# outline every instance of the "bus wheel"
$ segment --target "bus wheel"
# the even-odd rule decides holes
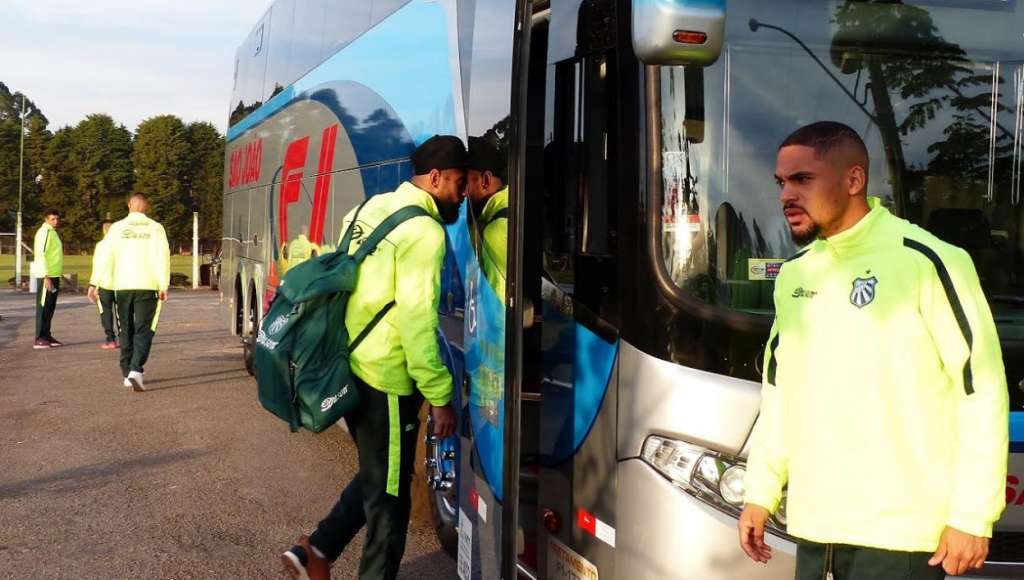
[[[248,324],[247,329],[243,338],[243,353],[245,368],[250,375],[255,375],[254,362],[254,351],[256,334],[258,331],[258,297],[254,286],[250,291],[250,298],[247,311],[247,320]]]
[[[458,549],[458,490],[456,474],[458,451],[458,437],[454,435],[440,441],[429,435],[425,437],[426,445],[425,456],[428,503],[430,507],[431,522],[435,530],[439,544],[450,557],[456,558]],[[426,421],[426,433],[433,433],[432,421]]]

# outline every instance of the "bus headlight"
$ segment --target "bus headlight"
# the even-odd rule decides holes
[[[652,436],[645,441],[642,453],[643,459],[653,467],[679,486],[690,486],[693,469],[703,453],[703,449],[678,441]]]
[[[691,444],[660,436],[649,436],[644,443],[641,454],[643,460],[682,490],[719,509],[737,517],[744,506],[746,465],[742,460]],[[786,516],[784,490],[782,502],[769,523],[769,528],[778,535],[785,536]]]
[[[719,490],[723,498],[729,503],[735,506],[742,506],[745,493],[744,483],[745,469],[742,465],[734,465],[726,470],[722,476],[719,485]]]

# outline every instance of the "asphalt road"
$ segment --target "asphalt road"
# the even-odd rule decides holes
[[[240,345],[226,331],[216,292],[173,292],[163,311],[146,375],[147,393],[135,393],[121,387],[116,351],[99,350],[102,334],[96,310],[82,296],[61,295],[52,330],[66,347],[33,352],[34,317],[32,296],[0,289],[0,579],[234,579],[283,578],[277,558],[301,532],[311,530],[355,471],[355,450],[345,433],[335,429],[321,435],[288,433],[287,426],[261,409],[256,399],[255,384],[242,367]],[[400,577],[425,580],[455,577],[455,563],[440,551],[430,527],[414,520]],[[360,536],[333,567],[332,578],[355,578],[361,546]]]

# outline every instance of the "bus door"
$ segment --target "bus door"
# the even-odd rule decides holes
[[[617,331],[620,304],[618,248],[620,224],[630,212],[622,210],[629,186],[621,168],[637,153],[619,146],[631,117],[620,95],[629,92],[627,77],[638,69],[628,51],[619,51],[620,39],[629,39],[625,3],[600,0],[554,0],[532,13],[525,99],[525,131],[521,281],[523,316],[520,337],[522,348],[516,554],[519,573],[525,577],[556,579],[614,577],[616,478],[615,439]]]
[[[460,579],[513,577],[502,570],[511,561],[502,555],[516,535],[508,533],[508,496],[516,497],[508,484],[505,449],[508,439],[508,394],[507,319],[513,302],[508,282],[509,227],[511,210],[505,209],[516,187],[516,125],[520,116],[515,114],[516,50],[524,29],[517,24],[523,15],[527,1],[480,0],[458,4],[459,33],[458,42],[466,132],[470,140],[482,139],[497,152],[505,182],[485,199],[467,200],[459,232],[448,231],[456,254],[466,257],[462,262],[465,302],[462,334],[464,367],[458,425],[459,437],[455,488],[457,492],[457,574]]]

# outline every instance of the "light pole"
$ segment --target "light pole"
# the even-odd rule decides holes
[[[20,144],[19,161],[18,210],[16,220],[16,251],[15,282],[16,288],[21,288],[21,276],[23,263],[22,250],[23,222],[22,224],[22,200],[23,178],[24,134],[25,106],[25,94],[22,95]]]

